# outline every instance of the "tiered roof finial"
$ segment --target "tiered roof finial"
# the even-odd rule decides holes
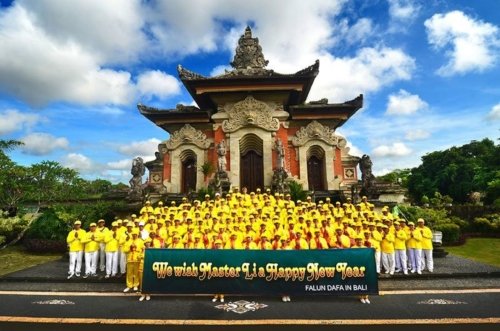
[[[243,35],[239,39],[234,58],[234,60],[230,63],[233,68],[238,69],[263,69],[267,65],[269,61],[265,60],[262,51],[258,38],[253,38],[251,28],[247,26]]]

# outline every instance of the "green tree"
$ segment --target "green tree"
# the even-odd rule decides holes
[[[23,144],[22,142],[11,140],[0,140],[0,207],[10,211],[14,211],[12,214],[15,214],[15,210],[18,203],[23,197],[27,188],[28,176],[24,167],[18,165],[10,159],[10,158],[5,152],[13,149]]]
[[[411,173],[411,169],[407,168],[403,169],[396,169],[384,175],[380,176],[377,177],[378,180],[391,183],[399,183],[401,186],[406,188],[408,184],[408,179]]]
[[[485,203],[491,203],[499,197],[495,182],[500,179],[500,171],[497,170],[500,163],[500,147],[488,138],[481,141],[473,141],[468,144],[458,147],[453,147],[444,151],[438,151],[430,153],[422,157],[422,164],[418,167],[412,169],[408,181],[408,191],[414,201],[421,201],[423,196],[434,197],[436,192],[449,197],[458,203],[465,203],[469,201],[470,194],[476,191],[485,194]]]

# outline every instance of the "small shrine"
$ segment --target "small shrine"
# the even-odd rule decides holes
[[[286,178],[303,184],[304,189],[314,191],[348,191],[359,182],[357,168],[360,158],[350,155],[345,138],[336,134],[336,129],[342,126],[363,104],[363,96],[341,103],[329,103],[327,99],[305,102],[319,70],[319,60],[306,68],[290,74],[282,74],[266,68],[269,63],[264,57],[258,38],[252,37],[252,30],[248,27],[239,39],[231,70],[215,77],[206,77],[178,65],[178,76],[198,106],[177,105],[176,109],[159,109],[139,104],[138,108],[141,114],[170,134],[168,139],[159,144],[155,160],[146,164],[149,170],[148,185],[159,192],[188,194],[210,184],[227,191],[231,187],[247,188],[248,192],[279,185]]]

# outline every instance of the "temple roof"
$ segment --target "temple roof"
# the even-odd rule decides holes
[[[319,60],[310,66],[291,74],[278,73],[270,69],[266,69],[268,62],[265,58],[258,39],[253,37],[251,29],[247,27],[239,39],[231,65],[233,69],[217,76],[207,77],[189,70],[178,64],[177,68],[179,76],[185,87],[199,107],[178,105],[175,109],[160,109],[139,104],[138,108],[142,115],[169,132],[178,126],[187,123],[212,123],[211,117],[219,108],[219,102],[227,102],[228,98],[234,100],[243,99],[249,95],[273,97],[282,101],[284,110],[288,111],[292,120],[303,121],[318,119],[328,120],[338,127],[345,123],[363,104],[363,96],[361,95],[352,100],[336,104],[328,104],[328,100],[324,99],[305,104],[312,85],[319,72]]]
[[[312,101],[306,104],[289,106],[287,110],[290,114],[290,119],[298,121],[301,120],[335,120],[336,123],[333,128],[335,129],[341,126],[363,106],[363,96],[361,93],[359,96],[351,100],[342,103],[328,104],[328,99],[322,99],[318,101]]]
[[[289,104],[297,104],[304,103],[306,100],[315,78],[319,72],[319,59],[313,64],[292,74],[286,74],[278,73],[273,70],[265,68],[269,62],[264,57],[258,38],[253,38],[251,28],[247,27],[244,33],[239,39],[235,52],[234,58],[231,64],[233,70],[227,70],[222,74],[211,77],[207,77],[178,65],[177,69],[180,78],[184,85],[198,105],[202,108],[217,108],[217,104],[210,96],[211,93],[225,92],[243,92],[268,91],[288,91],[290,95],[287,102]]]

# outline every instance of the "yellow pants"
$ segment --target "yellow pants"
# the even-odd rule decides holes
[[[139,285],[139,276],[140,278],[139,269],[139,262],[129,262],[127,263],[126,284],[128,288],[138,287]]]

